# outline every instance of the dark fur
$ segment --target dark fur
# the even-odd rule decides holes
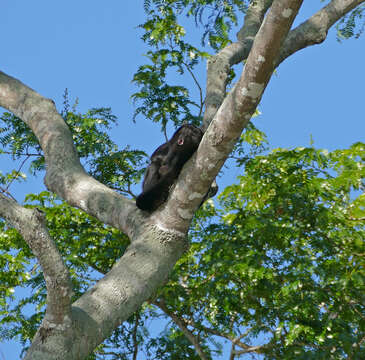
[[[201,129],[192,125],[183,125],[176,131],[170,140],[157,148],[151,156],[150,163],[146,171],[143,183],[143,192],[137,197],[136,204],[140,209],[152,212],[167,200],[170,188],[178,177],[183,166],[189,159],[197,149],[203,135],[203,133]]]

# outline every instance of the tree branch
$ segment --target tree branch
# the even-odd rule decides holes
[[[198,338],[188,329],[185,322],[181,319],[173,312],[169,310],[163,300],[157,301],[157,300],[151,303],[153,304],[163,311],[166,315],[170,317],[173,321],[180,329],[191,343],[194,347],[197,353],[202,360],[209,360],[209,358],[204,352],[201,346],[200,345]]]
[[[174,189],[170,192],[169,201],[160,211],[153,213],[151,219],[162,229],[172,228],[183,233],[187,231],[194,212],[207,192],[211,183],[215,178],[234,147],[237,140],[250,119],[261,99],[263,93],[274,69],[274,64],[283,42],[301,5],[302,0],[285,0],[281,1],[275,0],[255,39],[253,46],[240,79],[225,99],[205,133],[198,149],[192,158],[184,167]]]
[[[365,0],[333,0],[304,22],[290,32],[287,37],[281,50],[280,55],[276,62],[276,66],[277,66],[288,57],[294,53],[309,46],[322,43],[326,39],[329,29],[342,17],[365,1]]]
[[[247,58],[257,32],[260,27],[266,12],[273,0],[259,0],[252,1],[246,13],[244,20],[244,24],[237,34],[238,41],[229,45],[222,50],[208,61],[205,107],[205,111],[203,119],[203,125],[205,129],[207,128],[223,101],[226,95],[226,88],[228,75],[233,64],[237,64]]]
[[[188,64],[183,61],[182,62],[183,66],[184,65],[191,76],[198,89],[199,93],[200,104],[197,107],[199,108],[199,112],[198,117],[200,117],[202,113],[203,109],[204,102],[203,99],[203,94],[202,89],[196,77]]]
[[[29,126],[37,137],[44,152],[47,168],[45,181],[48,188],[63,198],[70,204],[78,207],[102,221],[126,232],[132,242],[123,256],[99,282],[72,304],[71,316],[67,317],[71,327],[58,328],[57,331],[41,328],[26,355],[26,360],[73,359],[82,359],[91,353],[93,349],[111,334],[114,329],[131,316],[140,307],[143,302],[152,297],[158,287],[164,283],[176,262],[187,248],[186,234],[175,230],[170,226],[163,229],[152,222],[150,218],[136,207],[134,201],[124,198],[86,174],[79,161],[69,129],[62,118],[57,112],[53,102],[44,98],[17,80],[0,72],[0,105],[12,112]],[[45,256],[48,252],[41,252]],[[184,223],[191,222],[186,219]]]
[[[11,77],[0,71],[0,105],[13,113],[24,121],[32,130],[38,139],[45,156],[46,166],[46,172],[45,183],[48,189],[54,192],[73,206],[77,207],[94,216],[104,223],[111,225],[125,232],[132,240],[136,226],[130,226],[144,221],[142,215],[136,208],[134,201],[126,198],[103,185],[87,174],[80,163],[69,128],[57,111],[52,100],[46,99],[16,79]]]
[[[217,56],[212,58],[208,66],[206,110],[204,117],[204,124],[206,128],[213,117],[212,123],[206,132],[195,156],[187,163],[182,172],[176,187],[169,197],[174,200],[171,207],[167,205],[163,210],[155,213],[153,219],[162,229],[172,227],[183,232],[187,230],[188,222],[180,223],[176,219],[191,219],[195,208],[193,204],[199,203],[198,199],[202,199],[234,145],[259,103],[274,68],[290,53],[295,50],[290,49],[293,37],[299,33],[304,35],[306,40],[301,42],[303,46],[312,42],[317,38],[317,32],[307,31],[308,23],[320,23],[323,15],[326,19],[324,25],[327,29],[331,26],[342,16],[365,0],[334,0],[306,23],[301,25],[288,36],[289,30],[302,2],[274,1],[256,37],[240,79],[230,93],[224,98],[227,75],[231,65],[244,58],[249,50],[249,46],[244,47],[240,42],[232,44],[221,51]],[[264,16],[268,2],[258,2],[261,6],[260,16]]]
[[[260,26],[264,18],[265,13],[271,4],[273,0],[259,0],[257,1],[252,1],[246,14],[242,28],[237,35],[238,41],[229,45],[208,61],[206,98],[205,103],[206,108],[203,120],[204,128],[206,129],[226,96],[226,85],[228,74],[232,65],[234,65],[246,59],[252,47],[253,41]],[[280,55],[276,62],[276,67],[288,57],[294,53],[308,46],[320,43],[324,41],[330,28],[342,17],[365,1],[365,0],[332,0],[329,4],[315,14],[309,19],[291,31],[289,33],[280,52]]]
[[[24,159],[23,160],[18,168],[18,170],[16,170],[16,176],[19,176],[21,170],[24,165],[29,158],[31,156],[28,156]],[[8,193],[9,189],[11,185],[15,179],[15,177],[13,177],[9,183],[8,183],[6,187],[3,191],[3,192]]]
[[[45,224],[45,217],[43,213],[37,209],[29,209],[21,206],[13,200],[8,198],[0,193],[0,215],[12,226],[17,229],[29,246],[41,265],[47,288],[47,308],[45,317],[43,323],[43,327],[54,328],[66,326],[70,326],[71,300],[72,290],[68,270],[64,264],[56,246],[49,234]]]
[[[244,333],[239,335],[240,336],[233,336],[228,333],[225,333],[205,326],[201,324],[196,324],[194,320],[193,319],[189,319],[186,323],[191,326],[199,330],[203,330],[205,332],[218,337],[222,337],[232,342],[232,349],[235,351],[234,346],[238,346],[247,351],[248,352],[253,352],[257,350],[256,347],[251,346],[244,343],[240,341],[240,340],[248,335],[253,329],[254,328],[248,328]],[[265,345],[261,345],[261,347],[266,346],[268,345],[266,343]],[[235,356],[236,352],[234,352],[233,356],[234,354]],[[253,349],[254,347],[254,350],[250,350]]]
[[[137,310],[135,317],[136,316],[135,322],[132,335],[133,343],[133,360],[137,360],[138,350],[138,345],[137,334],[139,323],[140,314]]]

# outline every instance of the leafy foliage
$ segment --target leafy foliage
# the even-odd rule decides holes
[[[218,50],[224,47],[229,41],[229,33],[233,25],[237,25],[237,14],[244,13],[247,9],[248,1],[230,0],[206,0],[208,1],[196,0],[144,0],[144,8],[149,17],[156,16],[156,13],[160,13],[163,15],[167,13],[172,13],[180,15],[184,14],[188,17],[194,17],[196,27],[200,25],[204,28],[202,39],[202,43],[204,46],[207,38],[210,46],[215,50]]]
[[[162,34],[158,30],[161,25],[158,21],[166,22],[166,19],[161,19],[156,17],[142,25],[145,31],[143,39],[153,43],[158,47],[158,43],[164,44],[164,48],[159,48],[155,51],[148,51],[146,56],[152,64],[144,65],[140,67],[134,76],[133,81],[141,90],[132,95],[132,99],[137,103],[142,104],[135,109],[134,120],[140,114],[155,122],[160,122],[164,130],[168,121],[178,125],[184,122],[199,123],[202,111],[203,102],[201,89],[192,71],[197,64],[199,57],[207,57],[207,54],[181,40],[184,31],[182,26],[178,32],[169,33],[165,28]],[[199,89],[200,93],[200,104],[190,100],[189,92],[186,87],[179,85],[171,85],[167,83],[166,78],[170,69],[176,69],[181,76],[187,71],[191,74]],[[191,108],[192,106],[198,109],[198,115],[193,115]],[[176,25],[172,19],[168,19],[170,23]],[[167,44],[165,42],[165,36],[169,37]]]
[[[337,25],[337,34],[338,40],[351,38],[352,37],[359,38],[362,33],[363,33],[365,25],[363,18],[364,17],[365,5],[363,4],[356,8],[350,13],[341,19]]]
[[[141,106],[137,107],[135,112],[134,119],[140,114],[144,115],[148,119],[161,124],[164,130],[169,121],[175,124],[176,126],[185,122],[190,122],[197,125],[200,121],[199,116],[194,116],[191,112],[190,105],[200,108],[198,104],[189,100],[189,92],[185,87],[165,84],[166,70],[167,66],[171,66],[177,67],[180,74],[184,73],[182,54],[178,51],[170,52],[164,49],[154,53],[149,52],[149,57],[154,65],[144,65],[139,68],[133,79],[134,83],[141,87],[140,91],[132,95],[133,100],[137,103],[141,103]],[[169,56],[170,60],[165,59]]]
[[[206,46],[206,38],[213,50],[219,50],[229,43],[229,33],[232,29],[232,25],[237,23],[236,10],[242,11],[246,9],[243,1],[229,1],[225,0],[207,1],[168,0],[164,1],[159,0],[151,1],[144,1],[144,7],[147,14],[147,21],[139,26],[144,32],[141,39],[155,50],[149,50],[146,55],[151,64],[147,64],[140,67],[132,80],[141,89],[132,95],[132,98],[138,106],[135,111],[134,120],[139,114],[152,121],[161,123],[164,131],[168,122],[172,122],[175,126],[188,122],[198,125],[201,120],[203,105],[203,93],[202,88],[193,72],[200,60],[209,58],[208,53],[189,43],[184,40],[186,33],[185,27],[178,22],[178,15],[184,14],[188,17],[194,17],[196,26],[201,25],[205,28],[202,38],[202,45]],[[189,90],[184,86],[170,84],[167,79],[172,70],[182,76],[187,73],[191,76],[199,92],[199,102],[192,101]],[[197,115],[191,110],[197,108]],[[207,16],[203,15],[208,12]]]
[[[138,183],[143,175],[146,168],[141,168],[142,165],[146,165],[146,160],[147,156],[143,151],[135,150],[129,150],[128,146],[123,150],[114,152],[100,157],[90,162],[90,174],[96,179],[106,185],[121,192],[126,195],[131,194],[129,195],[135,196],[132,192],[132,186]]]

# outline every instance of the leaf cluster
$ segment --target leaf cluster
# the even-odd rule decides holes
[[[160,122],[164,131],[168,122],[170,122],[177,126],[185,122],[199,124],[201,120],[204,99],[202,87],[193,72],[201,59],[205,59],[209,57],[208,53],[186,41],[186,27],[190,26],[185,17],[194,17],[196,26],[203,26],[202,46],[205,47],[207,38],[211,47],[215,50],[219,50],[229,43],[229,37],[233,24],[237,24],[237,11],[245,11],[246,7],[242,1],[236,1],[218,0],[214,1],[162,0],[144,1],[144,6],[148,20],[139,26],[144,31],[141,37],[151,48],[146,55],[150,63],[140,66],[134,77],[133,81],[140,90],[131,96],[137,105],[134,115],[134,120],[139,114],[154,122]],[[171,80],[171,73],[182,75],[187,74],[191,77],[199,93],[199,101],[193,101],[189,91],[185,86],[181,85],[182,77],[176,85],[176,80]],[[186,25],[181,25],[186,21]]]
[[[233,26],[237,25],[239,16],[247,10],[248,5],[248,1],[230,0],[144,0],[144,7],[145,11],[150,18],[160,14],[172,13],[174,14],[193,18],[195,22],[196,27],[203,26],[203,33],[201,39],[202,46],[205,46],[207,42],[216,51],[221,49],[229,43],[229,35]]]
[[[351,12],[341,19],[336,26],[337,30],[337,38],[340,42],[341,39],[348,39],[354,37],[359,38],[363,32],[365,27],[364,17],[365,5],[363,4],[356,8]]]

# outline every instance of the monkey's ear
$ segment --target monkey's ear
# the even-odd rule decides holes
[[[180,145],[180,146],[184,144],[184,138],[182,137],[178,139],[177,144]]]

